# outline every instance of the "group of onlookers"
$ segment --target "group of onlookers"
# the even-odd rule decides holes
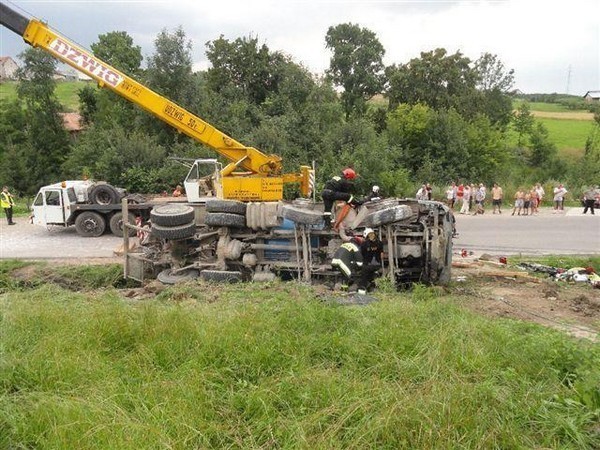
[[[451,210],[460,205],[460,214],[484,214],[487,194],[486,186],[482,183],[478,185],[452,182],[445,191],[445,201]],[[537,215],[542,201],[547,195],[541,183],[537,183],[529,189],[518,188],[513,197],[514,202],[511,215]],[[552,190],[553,210],[554,214],[563,212],[565,196],[568,192],[563,184],[558,184]],[[502,214],[502,205],[505,199],[503,189],[495,182],[491,190],[492,214]],[[583,193],[582,201],[585,207],[584,215],[589,208],[594,215],[594,204],[600,202],[600,189],[596,187],[591,187]],[[424,183],[415,196],[420,200],[431,200],[431,186]]]

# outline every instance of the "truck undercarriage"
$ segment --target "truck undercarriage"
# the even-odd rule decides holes
[[[322,206],[303,200],[295,202],[245,203],[220,200],[209,201],[204,204],[172,205],[156,209],[151,215],[153,223],[137,252],[126,253],[126,276],[140,281],[157,276],[160,281],[169,284],[196,277],[211,281],[268,281],[277,277],[333,285],[341,279],[341,274],[330,265],[333,255],[343,242],[358,234],[367,226],[374,228],[384,245],[385,258],[381,268],[383,274],[398,286],[419,282],[445,285],[450,279],[452,248],[452,219],[448,208],[441,203],[406,199],[388,199],[382,201],[366,203],[357,210],[351,210],[335,230],[324,229],[322,218]]]

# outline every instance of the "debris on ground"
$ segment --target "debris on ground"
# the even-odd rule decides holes
[[[562,281],[580,283],[588,283],[596,288],[600,288],[600,277],[592,267],[574,267],[569,269],[561,268],[534,263],[523,262],[518,264],[518,267],[522,269],[530,272],[545,273],[550,277],[557,281]]]

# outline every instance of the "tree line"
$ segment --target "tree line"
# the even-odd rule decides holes
[[[154,53],[148,57],[145,68],[141,49],[126,32],[118,31],[102,34],[91,47],[94,55],[189,110],[242,143],[282,156],[287,172],[315,161],[319,184],[351,163],[360,174],[359,188],[368,191],[371,184],[379,184],[388,195],[414,195],[414,186],[426,182],[445,184],[452,180],[515,183],[572,177],[580,184],[596,182],[600,174],[600,114],[596,114],[595,132],[589,137],[582,160],[570,165],[558,157],[557,150],[542,124],[535,124],[526,102],[513,112],[511,95],[515,71],[507,69],[497,56],[486,52],[474,61],[461,53],[438,48],[405,62],[384,66],[385,49],[371,30],[349,23],[330,27],[325,36],[326,47],[331,53],[330,64],[324,76],[315,76],[288,55],[271,50],[256,37],[218,38],[205,44],[210,67],[207,71],[192,71],[192,44],[182,28],[161,31],[155,39]],[[85,176],[122,186],[134,192],[161,192],[180,182],[184,174],[179,166],[166,163],[168,157],[214,157],[213,151],[195,142],[110,91],[87,86],[79,91],[80,112],[86,127],[76,140],[70,139],[62,125],[53,76],[57,63],[48,53],[32,48],[20,54],[23,64],[18,73],[17,100],[0,102],[0,180],[22,194],[31,195],[43,184]],[[518,134],[518,143],[510,145],[509,132]]]

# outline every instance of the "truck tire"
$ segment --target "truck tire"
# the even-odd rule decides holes
[[[205,219],[205,224],[210,226],[217,227],[224,227],[244,228],[246,225],[246,218],[242,215],[227,213],[207,213]]]
[[[112,185],[108,184],[98,184],[93,186],[89,194],[89,199],[93,204],[104,205],[117,204],[121,200],[122,194],[117,191]]]
[[[116,212],[111,218],[109,222],[109,227],[113,235],[120,237],[123,237],[123,216],[122,212]],[[135,224],[136,216],[132,213],[128,213],[128,222],[131,224]],[[128,234],[130,237],[135,235],[136,231],[133,229],[128,229]]]
[[[78,215],[75,221],[75,227],[78,234],[83,237],[97,237],[102,235],[106,228],[105,218],[101,215],[92,211],[84,211]]]
[[[319,224],[323,222],[323,212],[307,209],[305,209],[290,205],[284,205],[282,209],[282,216],[287,219],[300,224],[313,225]]]
[[[152,224],[164,227],[173,227],[188,224],[194,220],[194,210],[192,207],[180,204],[165,204],[153,208],[150,213],[150,217]]]
[[[157,276],[157,280],[164,284],[171,285],[192,280],[198,278],[199,274],[199,271],[195,269],[190,269],[179,271],[174,273],[173,269],[167,269],[160,272]]]
[[[163,239],[174,240],[178,240],[187,239],[193,237],[195,233],[196,228],[195,222],[191,222],[183,225],[175,226],[162,226],[152,223],[151,232],[156,236]]]
[[[234,214],[245,215],[246,213],[247,205],[242,202],[231,200],[208,200],[206,203],[206,208],[207,212],[212,213],[229,213]]]
[[[217,282],[234,283],[240,282],[243,280],[241,272],[237,271],[206,270],[203,270],[200,274],[200,278],[205,281]]]
[[[361,225],[372,227],[376,227],[410,218],[412,215],[412,209],[406,205],[398,205],[395,206],[376,211],[368,215],[363,221]]]

